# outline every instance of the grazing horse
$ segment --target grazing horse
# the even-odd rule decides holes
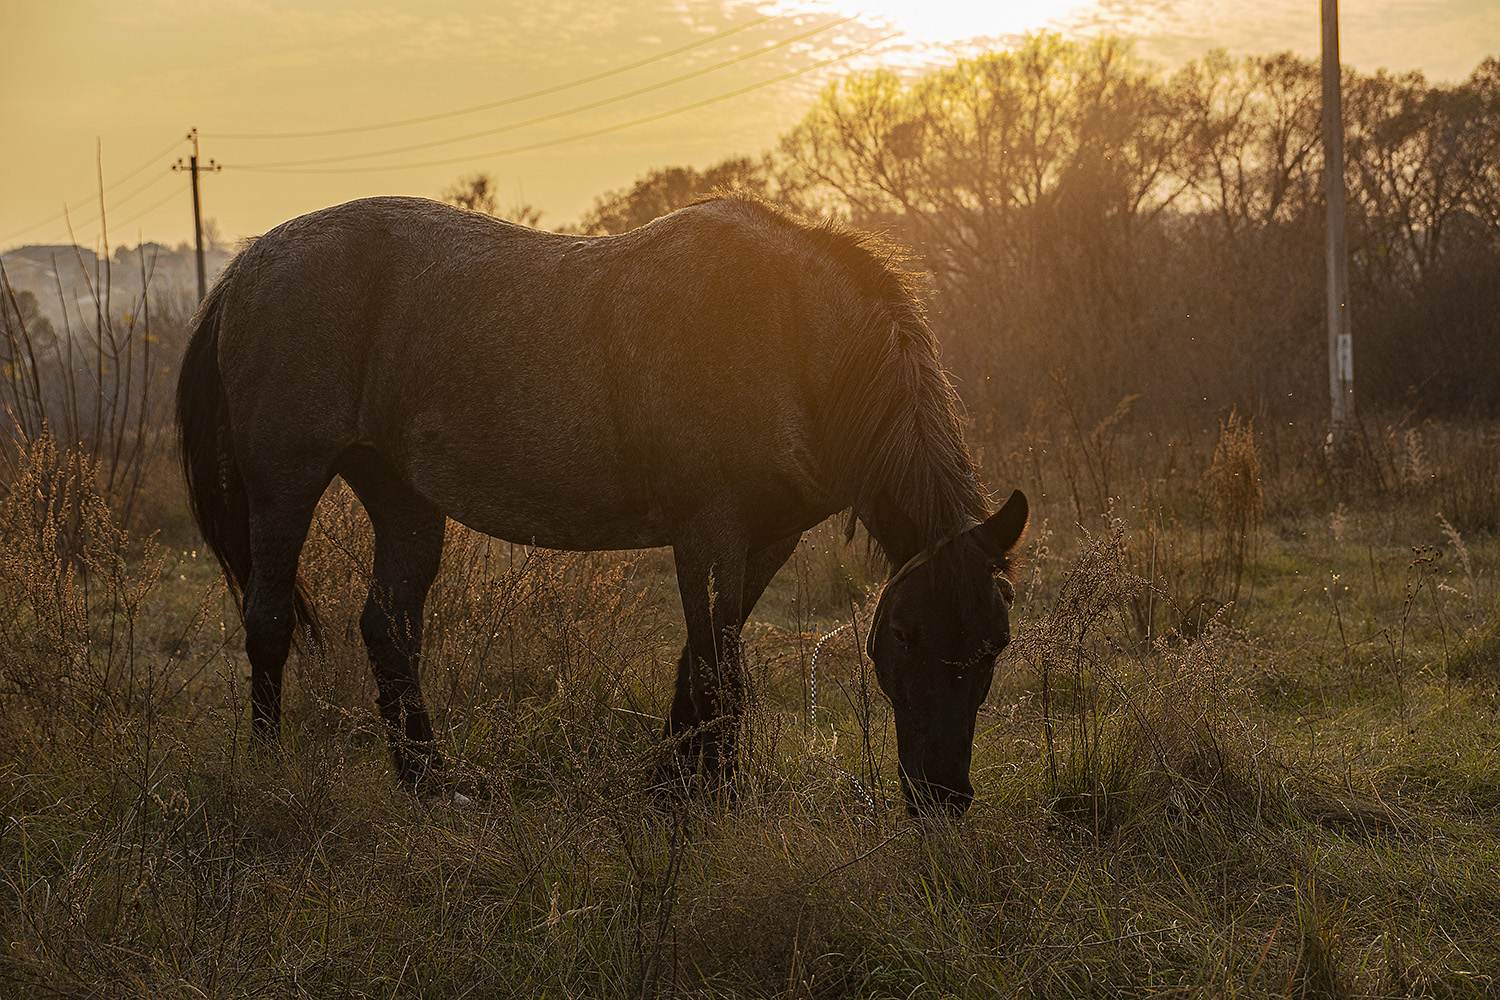
[[[962,812],[972,798],[969,769],[975,718],[1008,635],[1009,583],[997,578],[1028,519],[1019,491],[993,516],[961,436],[956,402],[911,280],[869,236],[830,225],[806,226],[760,203],[731,198],[703,201],[620,236],[589,238],[547,233],[416,198],[371,198],[320,210],[280,225],[234,257],[196,314],[177,389],[183,465],[196,519],[242,605],[255,735],[269,741],[279,727],[283,667],[299,621],[316,637],[316,616],[298,573],[298,557],[320,496],[336,474],[349,484],[368,513],[375,536],[374,576],[360,622],[400,778],[414,788],[442,770],[418,675],[424,600],[439,567],[446,517],[509,541],[572,551],[672,546],[688,633],[664,736],[675,746],[675,774],[700,767],[710,782],[732,778],[742,689],[737,640],[749,612],[805,530],[843,509],[861,521],[895,572],[883,591],[868,648],[894,710],[903,787],[910,810]]]

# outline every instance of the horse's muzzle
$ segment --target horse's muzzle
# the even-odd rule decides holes
[[[973,789],[966,777],[949,785],[921,780],[910,781],[903,773],[902,785],[909,815],[914,817],[958,819],[966,812],[974,798]]]

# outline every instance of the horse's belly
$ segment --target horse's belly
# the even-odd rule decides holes
[[[448,515],[455,520],[485,534],[511,542],[564,550],[588,551],[649,548],[667,545],[671,542],[663,525],[648,519],[622,518],[581,520],[574,523],[563,523],[551,517],[530,518],[518,515],[516,509],[502,512],[478,511],[471,513],[462,511]]]
[[[695,532],[704,517],[726,523],[726,529],[755,548],[803,530],[837,510],[812,471],[813,462],[795,434],[769,441],[773,434],[711,436],[700,429],[712,421],[684,419],[648,434],[623,434],[587,393],[573,409],[553,397],[544,404],[518,389],[499,395],[513,404],[471,420],[409,420],[395,454],[404,479],[449,517],[486,534],[518,543],[570,550],[630,549],[672,545],[683,532]]]
[[[581,474],[581,469],[554,471],[516,466],[513,475],[500,479],[478,473],[462,481],[417,477],[412,484],[445,515],[477,531],[515,543],[578,551],[649,548],[674,544],[674,533],[711,510],[733,521],[733,530],[743,533],[753,548],[805,530],[837,511],[838,505],[821,496],[805,497],[773,488],[764,479],[755,490],[722,482],[666,480],[654,483],[655,488],[628,475]]]
[[[533,544],[548,548],[582,551],[645,548],[671,544],[661,511],[646,497],[600,483],[550,482],[520,470],[510,484],[491,483],[487,488],[471,483],[461,489],[451,490],[420,483],[416,487],[449,517],[484,534],[521,544]]]

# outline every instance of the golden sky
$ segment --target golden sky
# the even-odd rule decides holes
[[[573,222],[600,191],[623,187],[651,166],[710,163],[734,152],[760,152],[798,118],[820,85],[849,71],[884,66],[908,73],[1044,28],[1084,38],[1110,32],[1134,39],[1137,53],[1167,68],[1222,45],[1237,54],[1288,49],[1315,58],[1319,41],[1317,0],[993,0],[969,4],[934,0],[595,0],[0,0],[0,111],[6,150],[0,157],[0,248],[69,239],[61,208],[68,205],[79,243],[97,245],[99,150],[112,246],[147,239],[175,243],[192,235],[188,179],[168,168],[190,150],[183,136],[191,126],[202,132],[202,154],[226,168],[203,179],[204,211],[229,238],[261,233],[289,217],[350,198],[386,192],[436,196],[459,176],[483,169],[498,178],[502,201],[526,201],[544,210],[543,226]],[[1493,0],[1344,0],[1341,13],[1342,61],[1360,68],[1422,69],[1433,80],[1458,80],[1500,47],[1500,4]]]

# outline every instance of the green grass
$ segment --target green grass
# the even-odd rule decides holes
[[[660,554],[532,554],[457,531],[430,606],[425,685],[469,808],[412,799],[394,785],[355,624],[370,556],[358,509],[346,495],[330,495],[304,560],[335,638],[325,660],[290,665],[287,731],[278,751],[249,750],[241,636],[210,559],[182,538],[152,547],[92,509],[81,559],[59,557],[30,501],[46,477],[8,493],[0,536],[0,897],[0,996],[711,997],[1489,997],[1500,991],[1500,550],[1493,534],[1446,530],[1435,515],[1453,474],[1441,486],[1330,494],[1328,484],[1284,482],[1253,526],[1238,587],[1215,558],[1217,521],[1189,475],[1145,485],[1079,531],[1067,503],[1040,497],[1018,584],[1015,638],[980,720],[974,770],[979,798],[963,823],[915,823],[903,815],[889,712],[850,634],[826,642],[818,656],[818,729],[809,728],[808,673],[816,639],[856,615],[863,629],[880,571],[830,523],[810,534],[745,632],[753,698],[736,801],[705,796],[665,810],[645,788],[682,635],[669,559]]]

